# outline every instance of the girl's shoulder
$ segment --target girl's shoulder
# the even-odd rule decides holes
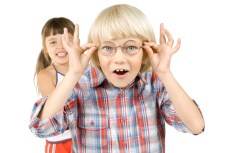
[[[37,78],[38,85],[38,89],[41,94],[41,95],[46,96],[50,94],[55,88],[55,72],[53,72],[52,68],[48,67],[44,69],[43,69],[38,73]]]
[[[48,80],[49,80],[53,82],[54,84],[56,80],[56,72],[54,68],[53,69],[53,65],[52,67],[51,65],[43,69],[39,72],[37,76],[38,80],[45,80],[43,79]]]

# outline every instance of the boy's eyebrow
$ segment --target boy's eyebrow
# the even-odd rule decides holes
[[[138,42],[136,40],[132,39],[128,40],[127,40],[124,42],[122,43],[124,44],[128,42]],[[101,43],[103,44],[107,44],[109,43],[112,44],[110,43],[115,44],[114,42],[110,41],[105,41],[103,42]]]
[[[133,42],[137,43],[137,41],[132,39],[128,40],[123,43],[131,42]]]
[[[114,42],[109,41],[106,41],[102,42],[102,44],[111,43],[115,44],[114,43]]]

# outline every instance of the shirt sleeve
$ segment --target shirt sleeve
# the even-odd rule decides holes
[[[156,97],[156,100],[159,108],[160,114],[167,123],[172,126],[177,130],[183,132],[187,132],[191,133],[189,129],[186,126],[178,117],[174,108],[167,92],[166,89],[163,84],[160,80],[156,75],[157,74],[153,74],[152,78],[153,80]]]
[[[76,104],[76,97],[71,96],[67,101],[63,109],[58,112],[52,116],[46,119],[41,119],[38,117],[43,108],[46,101],[48,97],[44,97],[40,99],[34,104],[31,116],[30,124],[29,127],[32,133],[33,133],[37,136],[43,138],[57,135],[64,132],[67,128],[68,130],[68,125],[72,123],[69,122],[73,122],[76,111],[74,111],[74,108]]]

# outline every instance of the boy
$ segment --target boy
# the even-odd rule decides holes
[[[180,48],[180,39],[174,47],[172,35],[161,24],[160,33],[160,45],[155,42],[154,34],[151,26],[142,12],[136,8],[128,5],[114,5],[102,11],[96,19],[89,33],[89,44],[81,48],[78,33],[78,26],[76,26],[75,33],[73,42],[66,37],[68,32],[65,28],[63,38],[63,44],[69,55],[69,69],[62,83],[50,96],[39,101],[35,105],[32,117],[30,128],[37,136],[44,137],[60,133],[69,126],[71,131],[73,142],[73,151],[81,153],[83,152],[96,153],[103,152],[108,153],[112,152],[117,153],[123,152],[130,153],[136,152],[145,153],[160,153],[165,152],[164,140],[165,138],[164,120],[165,121],[179,130],[185,132],[189,131],[195,134],[200,133],[204,127],[204,122],[200,111],[197,106],[187,94],[180,86],[174,78],[170,70],[170,62],[171,56]],[[96,67],[86,67],[92,55],[92,61]],[[63,104],[67,100],[67,104]],[[72,93],[71,97],[68,96]]]

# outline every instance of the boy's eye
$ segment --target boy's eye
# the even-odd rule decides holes
[[[125,47],[127,51],[134,51],[138,50],[138,47],[133,45],[129,45],[131,46],[127,46]]]
[[[102,49],[102,51],[112,51],[113,49],[113,47],[109,46],[103,46]]]

